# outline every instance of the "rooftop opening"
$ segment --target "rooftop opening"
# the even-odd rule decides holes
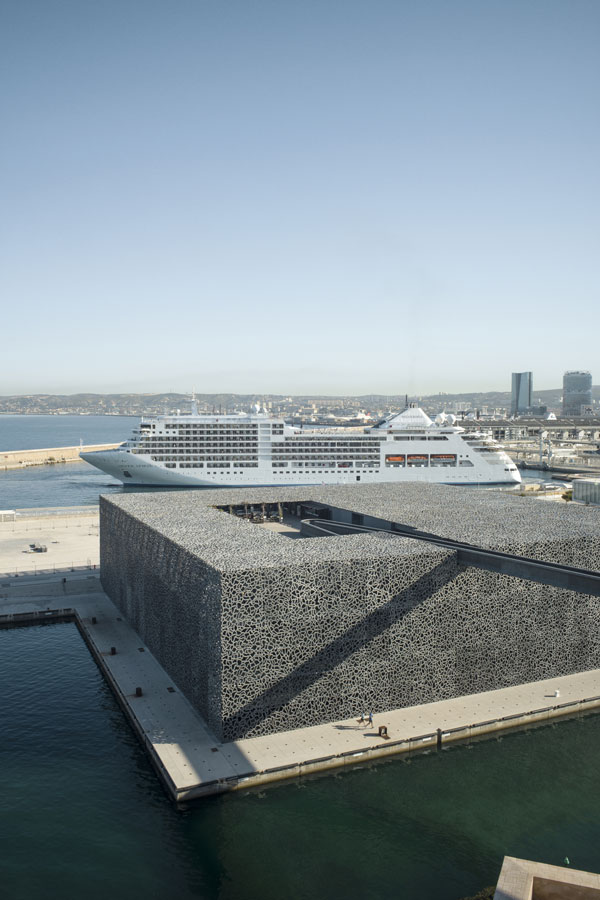
[[[310,538],[348,535],[376,531],[388,532],[395,529],[393,523],[371,517],[355,511],[333,507],[327,504],[314,501],[281,502],[232,504],[215,508],[290,538]]]
[[[305,538],[318,536],[312,533],[302,526],[303,521],[316,519],[328,520],[332,519],[332,509],[328,505],[313,501],[303,501],[285,502],[277,502],[241,503],[215,507],[220,510],[236,517],[245,519],[257,525],[289,538]]]

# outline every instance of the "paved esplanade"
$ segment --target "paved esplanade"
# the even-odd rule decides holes
[[[118,495],[101,499],[101,554],[103,586],[219,740],[224,742],[343,721],[370,709],[375,713],[435,703],[599,668],[600,664],[600,598],[463,563],[455,550],[404,537],[369,534],[293,540],[227,513],[235,504],[304,504],[327,507],[336,521],[397,523],[491,550],[600,571],[600,518],[597,511],[567,504],[547,505],[498,492],[412,483],[408,484]]]
[[[0,575],[39,571],[48,571],[86,567],[96,568],[99,564],[99,513],[97,507],[44,509],[19,510],[15,516],[0,522]],[[37,552],[30,547],[33,543],[47,548],[45,552]]]

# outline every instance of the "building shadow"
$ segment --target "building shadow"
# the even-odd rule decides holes
[[[329,643],[287,675],[249,701],[234,713],[223,720],[223,740],[237,740],[252,731],[274,713],[289,704],[293,699],[319,681],[325,673],[332,671],[348,657],[367,646],[371,641],[402,620],[417,604],[421,604],[456,576],[456,555],[452,553],[435,567],[424,574],[380,607],[374,610]],[[287,725],[276,730],[289,730]],[[322,724],[321,721],[314,721],[313,725]]]

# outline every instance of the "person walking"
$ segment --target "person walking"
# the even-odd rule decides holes
[[[373,726],[373,716],[372,711],[369,711],[368,716],[368,722],[371,727]]]

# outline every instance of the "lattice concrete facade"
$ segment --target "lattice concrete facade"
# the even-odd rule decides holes
[[[366,535],[290,540],[213,507],[245,502],[312,501],[445,535],[491,549],[496,548],[600,570],[600,518],[596,510],[456,487],[409,484],[207,491],[119,495],[101,498],[101,574],[104,588],[221,741],[342,719],[362,712],[398,708],[600,667],[600,599],[459,565],[455,552],[406,538]]]

